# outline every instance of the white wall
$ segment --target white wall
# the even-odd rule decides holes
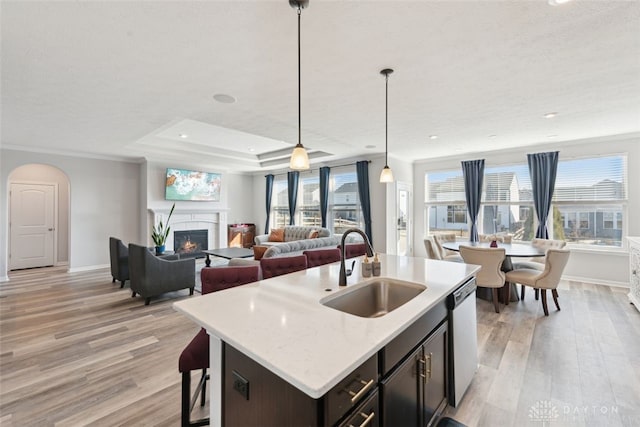
[[[253,183],[253,176],[249,174],[238,174],[215,169],[208,170],[186,164],[147,162],[145,167],[146,193],[146,203],[142,208],[147,226],[143,231],[147,244],[152,245],[151,236],[151,229],[152,225],[148,209],[170,209],[174,202],[165,200],[166,168],[178,168],[190,170],[199,170],[207,172],[221,173],[222,178],[220,202],[190,201],[176,201],[176,210],[193,208],[202,209],[209,209],[223,213],[226,218],[225,222],[229,224],[237,222],[254,223],[257,219],[254,208]],[[221,234],[226,235],[227,230],[221,230]],[[264,199],[264,188],[262,194]]]
[[[11,172],[21,166],[31,164],[47,164],[59,169],[69,178],[70,197],[69,252],[69,264],[71,271],[75,270],[109,265],[108,238],[112,235],[127,241],[136,241],[139,235],[139,224],[138,217],[140,196],[139,192],[140,164],[107,160],[83,158],[50,154],[1,149],[1,182],[0,209],[5,219],[0,224],[0,280],[6,280],[7,272],[8,245],[8,183]]]
[[[109,262],[108,237],[113,236],[121,238],[126,242],[135,242],[147,245],[151,244],[150,234],[151,228],[148,212],[148,208],[169,208],[173,202],[164,200],[164,187],[166,167],[182,167],[189,169],[189,165],[138,163],[86,158],[2,149],[0,153],[0,171],[1,185],[0,192],[0,281],[7,280],[8,234],[8,191],[9,175],[19,167],[35,164],[50,165],[60,170],[69,180],[69,202],[60,200],[69,206],[69,242],[59,242],[59,252],[69,253],[69,263],[71,271],[107,266]],[[257,222],[254,207],[253,176],[221,171],[223,180],[220,202],[177,202],[175,208],[186,207],[191,203],[214,210],[224,210],[230,221]],[[11,178],[39,180],[52,177],[43,173],[41,167],[31,166],[19,169]],[[69,249],[60,250],[60,244],[67,245]]]
[[[559,150],[561,160],[610,154],[628,154],[628,208],[627,212],[628,226],[626,235],[640,236],[640,135],[628,135],[626,136],[601,138],[561,143],[539,145],[525,149],[512,149],[493,152],[483,152],[475,154],[417,162],[414,166],[414,210],[415,222],[414,245],[416,256],[426,256],[423,240],[426,233],[424,220],[425,182],[425,173],[460,168],[460,161],[484,158],[486,167],[517,163],[526,163],[526,154]],[[565,277],[605,284],[629,285],[628,253],[626,249],[615,251],[589,250],[573,250],[568,264],[564,273]]]

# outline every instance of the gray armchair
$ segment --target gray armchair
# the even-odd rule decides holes
[[[145,305],[149,304],[152,296],[157,296],[164,293],[188,288],[193,296],[195,284],[195,258],[179,259],[178,255],[162,257],[156,256],[145,247],[129,243],[129,265],[132,295],[133,298],[138,294],[145,299]]]
[[[111,273],[114,284],[116,280],[121,281],[121,288],[123,288],[126,280],[129,280],[128,251],[127,246],[119,239],[112,237],[109,238],[110,259]]]

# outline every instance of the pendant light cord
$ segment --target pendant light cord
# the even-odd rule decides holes
[[[388,166],[388,74],[386,74],[385,77],[385,166]]]
[[[301,144],[301,47],[300,49],[301,43],[301,34],[300,29],[301,23],[301,8],[298,4],[298,144]]]

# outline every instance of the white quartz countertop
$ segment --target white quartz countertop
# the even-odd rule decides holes
[[[338,286],[339,263],[330,264],[173,303],[174,308],[214,335],[242,352],[313,398],[320,398],[343,378],[384,346],[476,272],[480,267],[466,264],[380,254],[381,276],[426,284],[428,289],[393,311],[379,318],[362,318],[324,306],[319,302],[324,298],[342,291],[366,279],[360,276],[360,262],[358,258],[353,275],[347,278],[348,285],[345,289]],[[347,267],[351,266],[351,260],[347,260]]]

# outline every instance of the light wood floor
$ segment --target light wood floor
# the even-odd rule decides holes
[[[180,414],[180,376],[177,370],[177,360],[182,349],[198,331],[198,327],[171,308],[171,303],[182,298],[188,298],[188,291],[176,292],[145,307],[141,298],[132,298],[127,285],[124,290],[112,283],[108,270],[70,274],[55,268],[11,272],[9,281],[0,285],[0,426],[134,426],[178,426]],[[550,301],[550,316],[544,318],[540,304],[530,291],[524,302],[512,303],[498,315],[489,302],[478,300],[480,368],[460,407],[449,411],[451,416],[470,426],[640,426],[640,314],[627,302],[625,289],[570,282],[559,288],[561,311],[557,312]]]

